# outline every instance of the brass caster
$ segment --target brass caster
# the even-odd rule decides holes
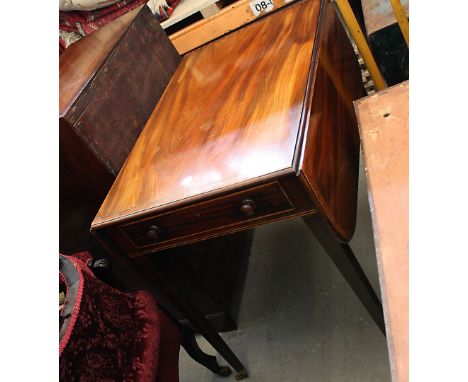
[[[246,370],[244,369],[236,373],[236,380],[240,380],[244,379],[248,377],[248,374]]]
[[[225,367],[220,367],[219,371],[215,374],[217,374],[221,376],[226,377],[230,375],[231,375],[232,371],[231,370],[228,366],[223,366]]]

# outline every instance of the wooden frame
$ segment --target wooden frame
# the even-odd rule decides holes
[[[375,245],[388,339],[389,355],[393,381],[408,382],[408,319],[409,301],[408,275],[409,271],[408,244],[408,208],[409,204],[408,187],[409,170],[408,157],[408,144],[409,82],[407,81],[355,102],[356,113],[358,117],[368,186]]]
[[[172,42],[180,54],[184,54],[223,35],[255,20],[269,14],[269,12],[262,11],[257,17],[250,7],[251,0],[239,0],[216,13],[210,17],[199,21],[169,36]],[[273,12],[289,4],[295,0],[272,0],[275,6]]]

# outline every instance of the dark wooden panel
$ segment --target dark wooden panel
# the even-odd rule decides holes
[[[96,32],[82,39],[65,50],[60,57],[59,64],[59,115],[64,116],[69,110],[80,94],[94,76],[116,44],[125,32],[132,21],[141,8],[137,8],[103,27]]]
[[[338,237],[345,241],[349,240],[354,233],[356,214],[359,159],[359,135],[352,102],[362,96],[364,91],[356,57],[342,25],[332,4],[327,1],[320,28],[320,40],[318,48],[318,62],[316,70],[307,128],[305,138],[302,143],[304,150],[300,170],[304,176],[305,186],[309,188],[318,210],[331,225]]]
[[[188,294],[218,331],[236,330],[236,320],[243,287],[253,234],[253,229],[242,232],[215,238],[198,243],[161,251],[154,254],[146,255],[165,275],[178,283]],[[185,317],[175,310],[172,314],[184,324],[189,324]],[[165,302],[164,306],[168,306],[163,296],[158,296]]]
[[[79,135],[86,141],[90,148],[115,177],[118,173],[151,113],[169,82],[181,59],[177,52],[148,8],[144,7],[138,14],[121,39],[114,48],[98,73],[81,93],[74,106],[67,114],[66,118],[71,122]]]
[[[59,211],[59,247],[61,252],[67,253],[87,247],[94,242],[89,230],[90,224],[114,179],[102,163],[98,161],[64,119],[60,119],[59,124]]]
[[[79,41],[64,52],[60,58],[60,229],[60,249],[65,252],[82,249],[94,241],[89,233],[91,222],[151,112],[164,90],[180,60],[174,48],[147,7],[127,13],[127,14]]]

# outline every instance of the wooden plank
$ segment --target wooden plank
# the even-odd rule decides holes
[[[362,0],[362,6],[364,17],[367,35],[369,35],[384,28],[397,22],[390,1],[386,0],[385,1],[379,0]],[[407,16],[409,17],[409,0],[400,0],[403,7],[405,11]]]
[[[216,3],[219,0],[181,0],[181,1],[174,10],[170,17],[166,20],[161,22],[162,29],[165,29],[190,16]]]
[[[207,18],[219,13],[220,9],[217,4],[213,4],[205,8],[200,11],[204,18]]]
[[[355,102],[355,106],[359,124],[367,179],[381,289],[387,329],[387,335],[393,382],[408,382],[408,376],[408,105],[409,81],[400,84]]]
[[[268,11],[262,11],[256,16],[251,7],[252,0],[240,0],[223,9],[218,13],[208,18],[195,23],[171,35],[170,38],[179,53],[183,54],[217,38],[227,33],[268,14]],[[292,2],[291,0],[270,0],[274,5],[272,11],[279,9]]]

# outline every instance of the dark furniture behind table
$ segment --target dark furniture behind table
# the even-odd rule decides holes
[[[147,120],[181,61],[180,57],[155,18],[147,7],[139,7],[72,45],[60,57],[60,112],[59,116],[60,186],[60,252],[71,253],[85,249],[89,250],[98,257],[108,256],[105,250],[98,244],[90,233],[90,225],[99,208]],[[241,241],[244,245],[239,247],[237,238],[221,238],[204,247],[183,248],[175,254],[167,271],[179,266],[187,271],[187,277],[184,281],[194,298],[219,330],[228,330],[236,327],[232,299],[237,280],[236,276],[242,263],[236,252],[248,253],[248,234],[242,234]],[[118,258],[113,261],[114,274],[128,289],[139,289],[145,287],[137,277],[132,277],[125,262]],[[217,252],[225,252],[227,262],[216,265],[213,259]]]
[[[227,361],[241,374],[245,368],[219,335],[210,327],[196,305],[188,299],[176,277],[170,277],[152,260],[160,251],[252,228],[258,225],[297,216],[302,217],[377,325],[373,330],[385,332],[382,305],[348,244],[355,230],[359,160],[359,136],[352,101],[363,97],[364,91],[356,56],[331,2],[324,0],[304,0],[293,3],[249,25],[185,55],[174,77],[143,130],[119,176],[114,183],[92,224],[92,229],[103,243],[129,258],[147,278],[158,285]],[[161,128],[173,120],[171,133]],[[294,253],[283,254],[294,261]]]
[[[60,250],[66,252],[79,249],[94,242],[89,230],[91,221],[122,166],[154,107],[159,99],[180,62],[180,58],[147,7],[140,8],[130,12],[69,47],[60,57],[60,192]]]

